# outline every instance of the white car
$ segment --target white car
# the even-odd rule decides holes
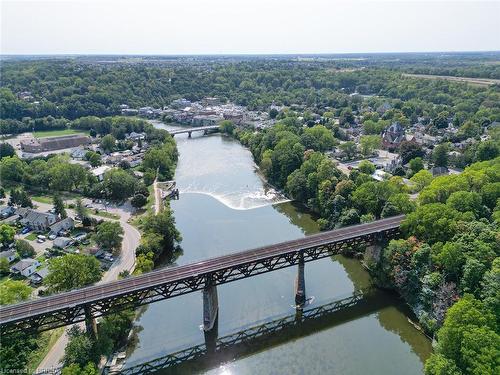
[[[57,235],[53,234],[51,235],[49,235],[48,239],[51,240],[53,240],[57,238]]]
[[[45,241],[45,239],[38,238],[37,241],[37,243],[44,243]]]

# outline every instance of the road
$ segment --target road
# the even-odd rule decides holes
[[[141,236],[139,231],[127,222],[131,216],[132,208],[129,204],[116,208],[110,208],[107,210],[120,216],[120,223],[124,231],[121,254],[115,261],[109,270],[104,274],[102,279],[98,284],[104,283],[118,279],[119,273],[125,270],[132,272],[135,265],[135,250],[139,245]],[[62,336],[56,342],[37,368],[36,373],[59,367],[64,355],[64,351],[68,341],[67,331],[70,327],[69,326]],[[40,210],[47,210],[52,208],[52,205],[36,202]],[[70,215],[75,215],[71,210],[67,210]],[[102,217],[95,216],[95,218],[103,219]],[[104,220],[110,220],[105,218]]]

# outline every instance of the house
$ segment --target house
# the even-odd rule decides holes
[[[398,122],[393,122],[389,127],[384,130],[382,137],[382,146],[387,149],[396,149],[402,141],[406,139],[405,135],[405,131],[402,125]]]
[[[63,249],[70,245],[74,242],[71,238],[65,237],[59,237],[55,239],[53,243],[53,246],[57,248]]]
[[[71,150],[70,154],[73,159],[81,160],[85,159],[86,154],[87,152],[88,151],[81,147],[79,147]]]
[[[92,174],[97,177],[97,178],[99,181],[103,181],[104,176],[105,172],[106,172],[112,168],[109,166],[104,165],[99,167],[98,167],[91,170]]]
[[[52,224],[56,223],[58,219],[55,214],[39,212],[31,209],[24,208],[20,208],[15,212],[19,215],[20,219],[19,221],[22,225],[27,226],[33,230],[38,231],[44,231],[48,229]]]
[[[18,273],[26,277],[28,277],[34,273],[36,269],[40,264],[38,260],[30,258],[26,258],[18,262],[13,266],[10,269],[12,273]]]
[[[8,217],[14,214],[15,212],[15,211],[14,207],[10,206],[0,206],[0,219],[3,219]]]
[[[45,267],[33,273],[29,276],[30,282],[30,283],[34,285],[38,285],[42,283],[45,278],[48,274],[49,272],[47,267]]]
[[[61,220],[50,226],[50,230],[49,235],[57,235],[63,231],[69,230],[74,228],[74,221],[72,218],[68,217],[62,220]]]
[[[9,264],[17,258],[17,254],[15,250],[6,250],[8,251],[4,251],[0,252],[0,258],[4,258],[8,260]]]
[[[136,141],[140,140],[144,140],[146,136],[145,133],[138,133],[133,131],[125,136],[127,137],[125,138],[130,139]]]

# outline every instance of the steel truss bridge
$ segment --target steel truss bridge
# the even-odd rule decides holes
[[[0,330],[3,335],[21,331],[26,332],[38,332],[93,319],[100,316],[205,289],[208,286],[214,286],[250,277],[341,253],[352,247],[370,245],[393,238],[399,234],[399,228],[404,216],[394,217],[320,233],[299,239],[218,257],[191,264],[161,269],[145,274],[99,285],[92,286],[0,308]]]

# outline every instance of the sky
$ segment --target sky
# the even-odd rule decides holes
[[[0,42],[0,53],[5,54],[228,54],[339,53],[453,51],[500,51],[500,1],[394,1],[281,0],[99,0],[62,0],[50,1],[0,0],[1,33]]]

